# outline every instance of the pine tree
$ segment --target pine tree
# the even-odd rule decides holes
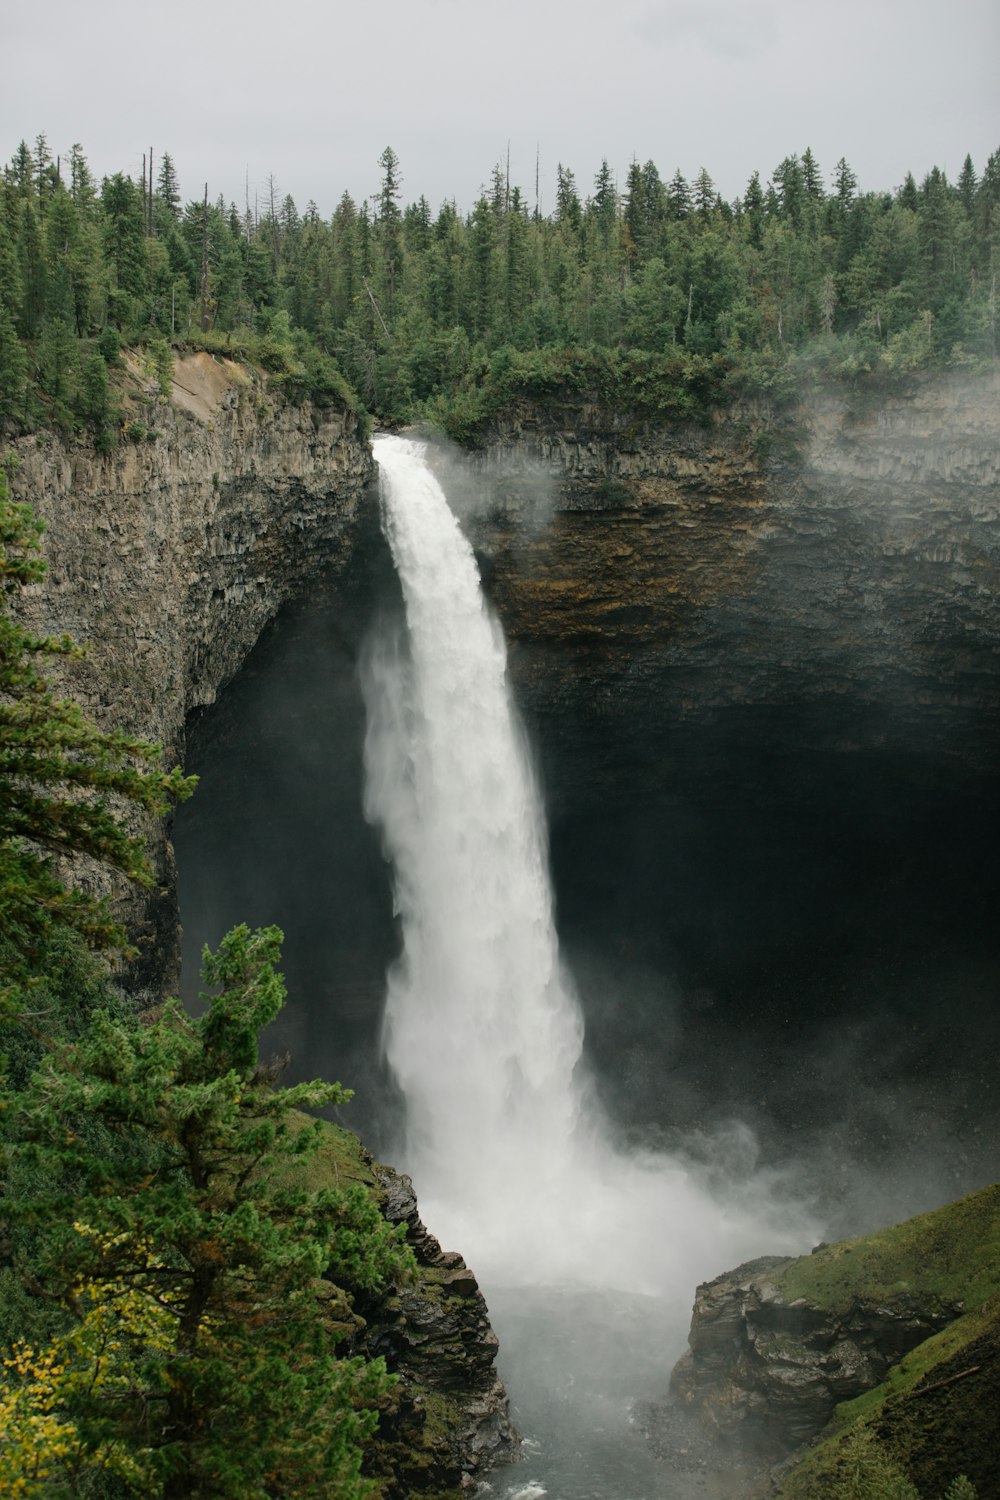
[[[162,224],[165,220],[172,220],[175,224],[181,221],[181,198],[175,166],[170,154],[165,151],[162,155],[157,183],[157,219]]]
[[[0,299],[0,426],[6,423],[16,424],[23,414],[27,360],[12,317]]]
[[[560,163],[557,165],[556,222],[573,235],[579,236],[582,226],[582,209],[576,186],[574,173]]]
[[[598,240],[603,251],[607,253],[610,249],[617,216],[617,192],[614,178],[607,160],[603,159],[595,180],[593,196],[588,206],[588,218],[596,229]]]
[[[974,214],[976,201],[977,179],[971,156],[967,153],[957,183],[957,191],[968,216],[971,220]]]
[[[801,158],[801,163],[804,187],[807,197],[817,201],[823,197],[822,179],[819,167],[811,149],[807,147]]]
[[[695,180],[694,189],[694,201],[697,214],[703,220],[709,216],[715,207],[717,195],[714,183],[706,169],[702,166]]]
[[[375,228],[380,254],[380,285],[385,317],[391,326],[396,310],[396,296],[402,280],[403,248],[399,202],[401,183],[398,158],[391,147],[386,147],[380,156],[378,164],[382,168],[383,176],[378,198],[378,209]]]
[[[297,1113],[343,1103],[349,1096],[339,1085],[314,1082],[276,1089],[273,1071],[258,1065],[258,1034],[280,1013],[285,989],[275,970],[282,934],[238,927],[226,936],[216,955],[205,954],[206,1011],[195,1021],[172,1002],[155,1022],[142,1027],[98,1011],[78,1042],[58,1044],[17,1102],[22,1125],[8,1146],[8,1160],[24,1186],[5,1206],[12,1222],[38,1225],[29,1272],[50,1298],[71,1300],[81,1282],[103,1287],[112,1314],[124,1288],[156,1314],[156,1333],[144,1355],[141,1334],[126,1341],[133,1379],[110,1406],[84,1385],[68,1403],[68,1414],[94,1443],[115,1436],[141,1460],[149,1481],[141,1492],[175,1500],[238,1500],[260,1494],[359,1500],[372,1489],[360,1476],[362,1449],[390,1387],[382,1362],[340,1356],[336,1345],[351,1328],[350,1296],[408,1276],[413,1263],[397,1229],[390,1229],[365,1186],[350,1182],[309,1192],[298,1186],[299,1165],[318,1149],[324,1126]]]

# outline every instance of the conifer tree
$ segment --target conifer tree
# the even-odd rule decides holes
[[[300,1166],[318,1147],[323,1126],[296,1113],[346,1102],[340,1085],[315,1082],[276,1089],[273,1072],[258,1065],[258,1036],[281,1009],[285,989],[275,969],[282,937],[276,928],[229,932],[215,956],[205,952],[206,1012],[194,1021],[174,1002],[145,1027],[98,1011],[78,1041],[57,1043],[22,1094],[5,1155],[22,1189],[6,1202],[9,1221],[35,1228],[25,1273],[73,1311],[81,1284],[118,1319],[119,1339],[104,1351],[105,1365],[128,1364],[128,1382],[77,1381],[63,1395],[63,1413],[92,1450],[118,1442],[140,1470],[128,1493],[172,1500],[237,1500],[266,1495],[361,1500],[372,1487],[359,1477],[363,1444],[391,1387],[381,1360],[368,1362],[337,1350],[351,1329],[350,1295],[407,1277],[413,1259],[364,1186],[349,1182],[309,1192],[298,1184]]]
[[[46,570],[39,551],[42,528],[27,505],[11,502],[6,476],[0,471],[0,848],[0,991],[12,1000],[12,984],[28,978],[44,964],[45,943],[58,928],[72,927],[96,948],[125,947],[125,936],[102,900],[65,884],[55,861],[83,855],[119,870],[142,885],[152,882],[141,839],[128,835],[108,800],[117,796],[155,814],[192,790],[194,782],[160,767],[160,748],[117,729],[105,731],[88,719],[75,701],[55,695],[43,671],[44,662],[81,654],[69,637],[40,637],[27,630],[11,613],[12,598],[26,585],[40,581]]]

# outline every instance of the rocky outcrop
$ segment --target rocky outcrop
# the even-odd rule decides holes
[[[818,1246],[808,1257],[769,1257],[742,1265],[697,1289],[687,1352],[673,1370],[672,1396],[700,1418],[719,1439],[736,1441],[769,1457],[781,1456],[813,1439],[826,1425],[838,1405],[880,1385],[906,1354],[1000,1292],[1000,1265],[996,1252],[1000,1227],[1000,1188],[997,1184],[938,1209],[858,1239]]]
[[[362,1347],[369,1356],[381,1355],[399,1380],[395,1410],[382,1419],[370,1466],[372,1473],[390,1481],[389,1494],[443,1493],[470,1487],[477,1476],[496,1463],[515,1456],[518,1441],[510,1420],[506,1391],[493,1366],[498,1346],[476,1278],[457,1252],[445,1252],[421,1222],[410,1179],[380,1165],[375,1170],[384,1194],[383,1213],[391,1224],[405,1224],[407,1240],[416,1258],[419,1273],[414,1283],[398,1289],[392,1297],[358,1307],[367,1321]]]
[[[840,1312],[804,1297],[789,1300],[776,1283],[774,1273],[791,1262],[787,1258],[762,1258],[697,1287],[688,1350],[674,1369],[671,1394],[686,1407],[696,1410],[720,1440],[737,1443],[779,1457],[813,1439],[829,1421],[836,1405],[880,1384],[892,1364],[962,1313],[962,1306],[928,1307],[927,1300],[904,1294],[871,1302],[859,1297]]]
[[[194,707],[211,703],[285,600],[304,591],[320,569],[350,556],[352,529],[373,464],[353,413],[338,408],[291,404],[248,368],[201,353],[178,361],[169,402],[134,358],[127,371],[124,394],[134,440],[103,456],[86,444],[66,445],[47,433],[19,441],[10,474],[13,496],[30,502],[47,525],[48,578],[22,600],[28,622],[42,632],[69,632],[89,649],[87,659],[69,668],[69,690],[97,719],[162,743],[171,762],[182,758],[185,718]],[[161,893],[141,912],[128,906],[130,925],[147,957],[141,978],[171,984],[176,966],[176,918],[170,845],[162,829],[148,827]]]

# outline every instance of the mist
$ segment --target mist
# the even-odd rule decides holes
[[[374,490],[352,568],[284,613],[217,707],[192,726],[190,768],[204,775],[201,791],[176,820],[188,989],[197,950],[238,920],[274,921],[285,929],[290,1003],[269,1044],[292,1053],[291,1074],[336,1076],[359,1092],[342,1117],[385,1159],[414,1169],[424,1217],[480,1276],[503,1341],[502,1367],[528,1433],[540,1411],[570,1471],[587,1428],[607,1433],[608,1454],[645,1451],[633,1419],[635,1382],[581,1396],[587,1353],[640,1326],[650,1337],[634,1360],[650,1372],[649,1399],[663,1395],[671,1362],[681,1351],[694,1287],[751,1254],[798,1251],[932,1207],[993,1179],[997,1107],[990,1065],[997,1044],[996,793],[975,766],[988,757],[970,710],[900,707],[891,693],[874,703],[802,692],[777,701],[671,715],[634,671],[604,694],[618,712],[585,711],[588,658],[567,675],[550,646],[517,639],[508,648],[508,675],[549,826],[542,839],[561,969],[583,1028],[571,1074],[574,1117],[590,1174],[583,1194],[561,1180],[549,1204],[566,1237],[543,1216],[527,1238],[493,1233],[494,1175],[472,1152],[470,1192],[440,1216],[434,1182],[409,1161],[402,1085],[382,1056],[385,980],[404,952],[404,919],[382,829],[363,818],[364,673],[407,671],[401,588],[381,535]],[[876,661],[939,659],[890,619],[871,656],[853,627],[836,643],[850,677],[863,679]],[[502,484],[482,495],[475,481],[456,492],[469,529],[506,526]],[[589,1325],[583,1312],[591,1285],[617,1288],[610,1324]],[[531,499],[548,524],[559,498],[542,475]],[[520,1485],[536,1495],[546,1486],[541,1457]],[[777,612],[768,639],[784,652],[790,623]],[[763,613],[752,597],[732,630]],[[551,1350],[577,1348],[577,1374]],[[480,548],[487,593],[492,579],[489,545]],[[797,567],[805,568],[817,545],[806,537]]]

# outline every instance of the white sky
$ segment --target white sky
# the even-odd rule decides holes
[[[782,157],[811,147],[828,182],[839,157],[846,157],[865,188],[892,189],[912,170],[918,180],[936,163],[954,178],[969,151],[978,172],[1000,143],[1000,2],[992,0],[667,0],[508,0],[490,8],[470,0],[230,0],[49,0],[35,7],[7,2],[0,30],[4,83],[0,101],[0,156],[8,162],[20,140],[46,133],[53,155],[80,141],[96,176],[120,170],[139,176],[144,149],[173,155],[185,199],[199,197],[207,178],[210,195],[243,204],[248,177],[251,201],[273,173],[280,194],[291,193],[301,212],[311,197],[327,217],[345,189],[359,201],[379,188],[378,156],[388,143],[400,157],[405,202],[426,194],[434,210],[448,196],[466,210],[510,148],[511,177],[533,205],[537,146],[543,211],[552,209],[557,162],[572,168],[584,197],[605,155],[623,185],[630,161],[653,159],[666,179],[679,167],[690,180],[704,164],[727,199],[740,194],[754,168],[766,179]]]

